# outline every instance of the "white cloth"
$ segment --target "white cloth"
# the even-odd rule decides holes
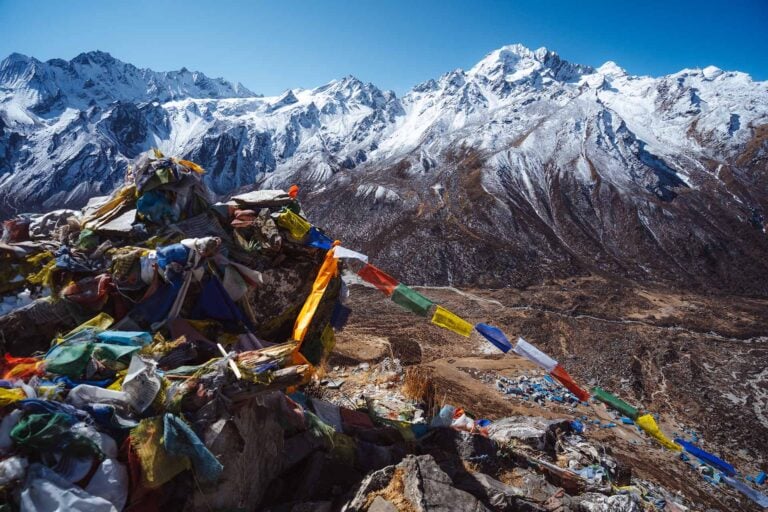
[[[26,472],[28,465],[27,459],[19,456],[13,456],[0,461],[0,486],[6,486],[16,480],[19,480],[23,478]]]
[[[128,473],[124,465],[111,458],[106,458],[100,465],[92,477],[85,490],[92,495],[108,501],[118,510],[122,510],[124,508],[128,495],[129,478]]]
[[[351,250],[347,248],[340,246],[336,246],[334,249],[334,258],[348,258],[357,259],[365,263],[368,263],[368,256],[359,252]]]
[[[513,349],[515,353],[527,359],[541,367],[548,372],[552,372],[557,365],[558,362],[529,343],[521,337],[517,339],[517,343]]]
[[[129,396],[125,393],[121,391],[110,390],[96,386],[81,384],[71,389],[67,397],[67,402],[78,408],[82,408],[95,403],[112,404],[120,406],[127,406],[129,403]]]
[[[20,507],[21,512],[66,512],[75,510],[83,512],[118,512],[117,508],[106,499],[93,495],[70,483],[50,469],[40,464],[32,464],[29,469],[26,482],[22,491]]]

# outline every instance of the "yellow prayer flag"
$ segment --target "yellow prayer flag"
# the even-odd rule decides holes
[[[473,325],[446,309],[438,305],[431,320],[432,323],[439,326],[457,333],[468,338],[473,330]]]
[[[335,345],[335,334],[333,329],[329,323],[324,329],[321,335],[321,341],[325,352],[328,353],[332,351]]]
[[[311,224],[300,216],[289,210],[285,210],[278,216],[278,224],[285,229],[287,229],[292,237],[298,240],[302,240],[311,227]]]
[[[639,427],[665,447],[671,450],[677,451],[681,451],[682,447],[671,441],[662,433],[651,414],[646,414],[637,418],[636,423]]]

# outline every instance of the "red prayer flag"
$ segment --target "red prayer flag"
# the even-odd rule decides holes
[[[552,377],[556,379],[582,402],[588,401],[590,397],[589,393],[578,386],[572,378],[560,364],[557,364],[550,374]]]
[[[399,285],[398,281],[381,270],[370,264],[366,264],[358,273],[359,276],[368,283],[372,284],[388,296],[391,296],[395,289]]]

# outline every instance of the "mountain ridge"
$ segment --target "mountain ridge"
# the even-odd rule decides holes
[[[281,187],[299,182],[307,209],[331,230],[392,266],[408,259],[404,273],[413,282],[505,285],[576,273],[604,272],[633,279],[681,283],[743,293],[768,294],[768,244],[765,233],[768,102],[768,82],[754,82],[747,74],[714,68],[689,69],[657,78],[631,75],[610,60],[598,68],[570,63],[548,49],[511,45],[492,51],[468,71],[457,69],[417,85],[401,97],[349,75],[312,89],[289,89],[277,96],[257,97],[250,91],[181,70],[178,75],[148,74],[145,82],[138,81],[137,68],[99,52],[55,63],[53,71],[32,73],[28,88],[8,79],[6,58],[0,66],[0,204],[5,215],[21,210],[83,205],[89,196],[107,193],[121,181],[130,160],[151,147],[195,161],[207,169],[206,182],[217,195],[252,186]],[[102,76],[105,89],[82,93],[43,78],[62,77],[69,65],[79,80]],[[407,245],[420,246],[428,255],[420,259]],[[474,244],[465,255],[461,240]]]

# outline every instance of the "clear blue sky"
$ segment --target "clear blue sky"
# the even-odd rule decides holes
[[[184,67],[239,82],[258,93],[276,94],[290,87],[314,87],[348,74],[400,93],[422,81],[458,67],[469,68],[491,50],[517,41],[531,48],[548,47],[572,62],[597,65],[612,59],[633,74],[663,75],[687,67],[702,67],[712,64],[724,69],[746,71],[759,80],[768,80],[768,0],[678,0],[625,2],[613,0],[512,1],[326,0],[300,1],[190,0],[184,1],[148,0],[0,0],[0,58],[17,51],[44,60],[56,57],[71,59],[80,52],[99,49],[127,62],[161,71]]]

